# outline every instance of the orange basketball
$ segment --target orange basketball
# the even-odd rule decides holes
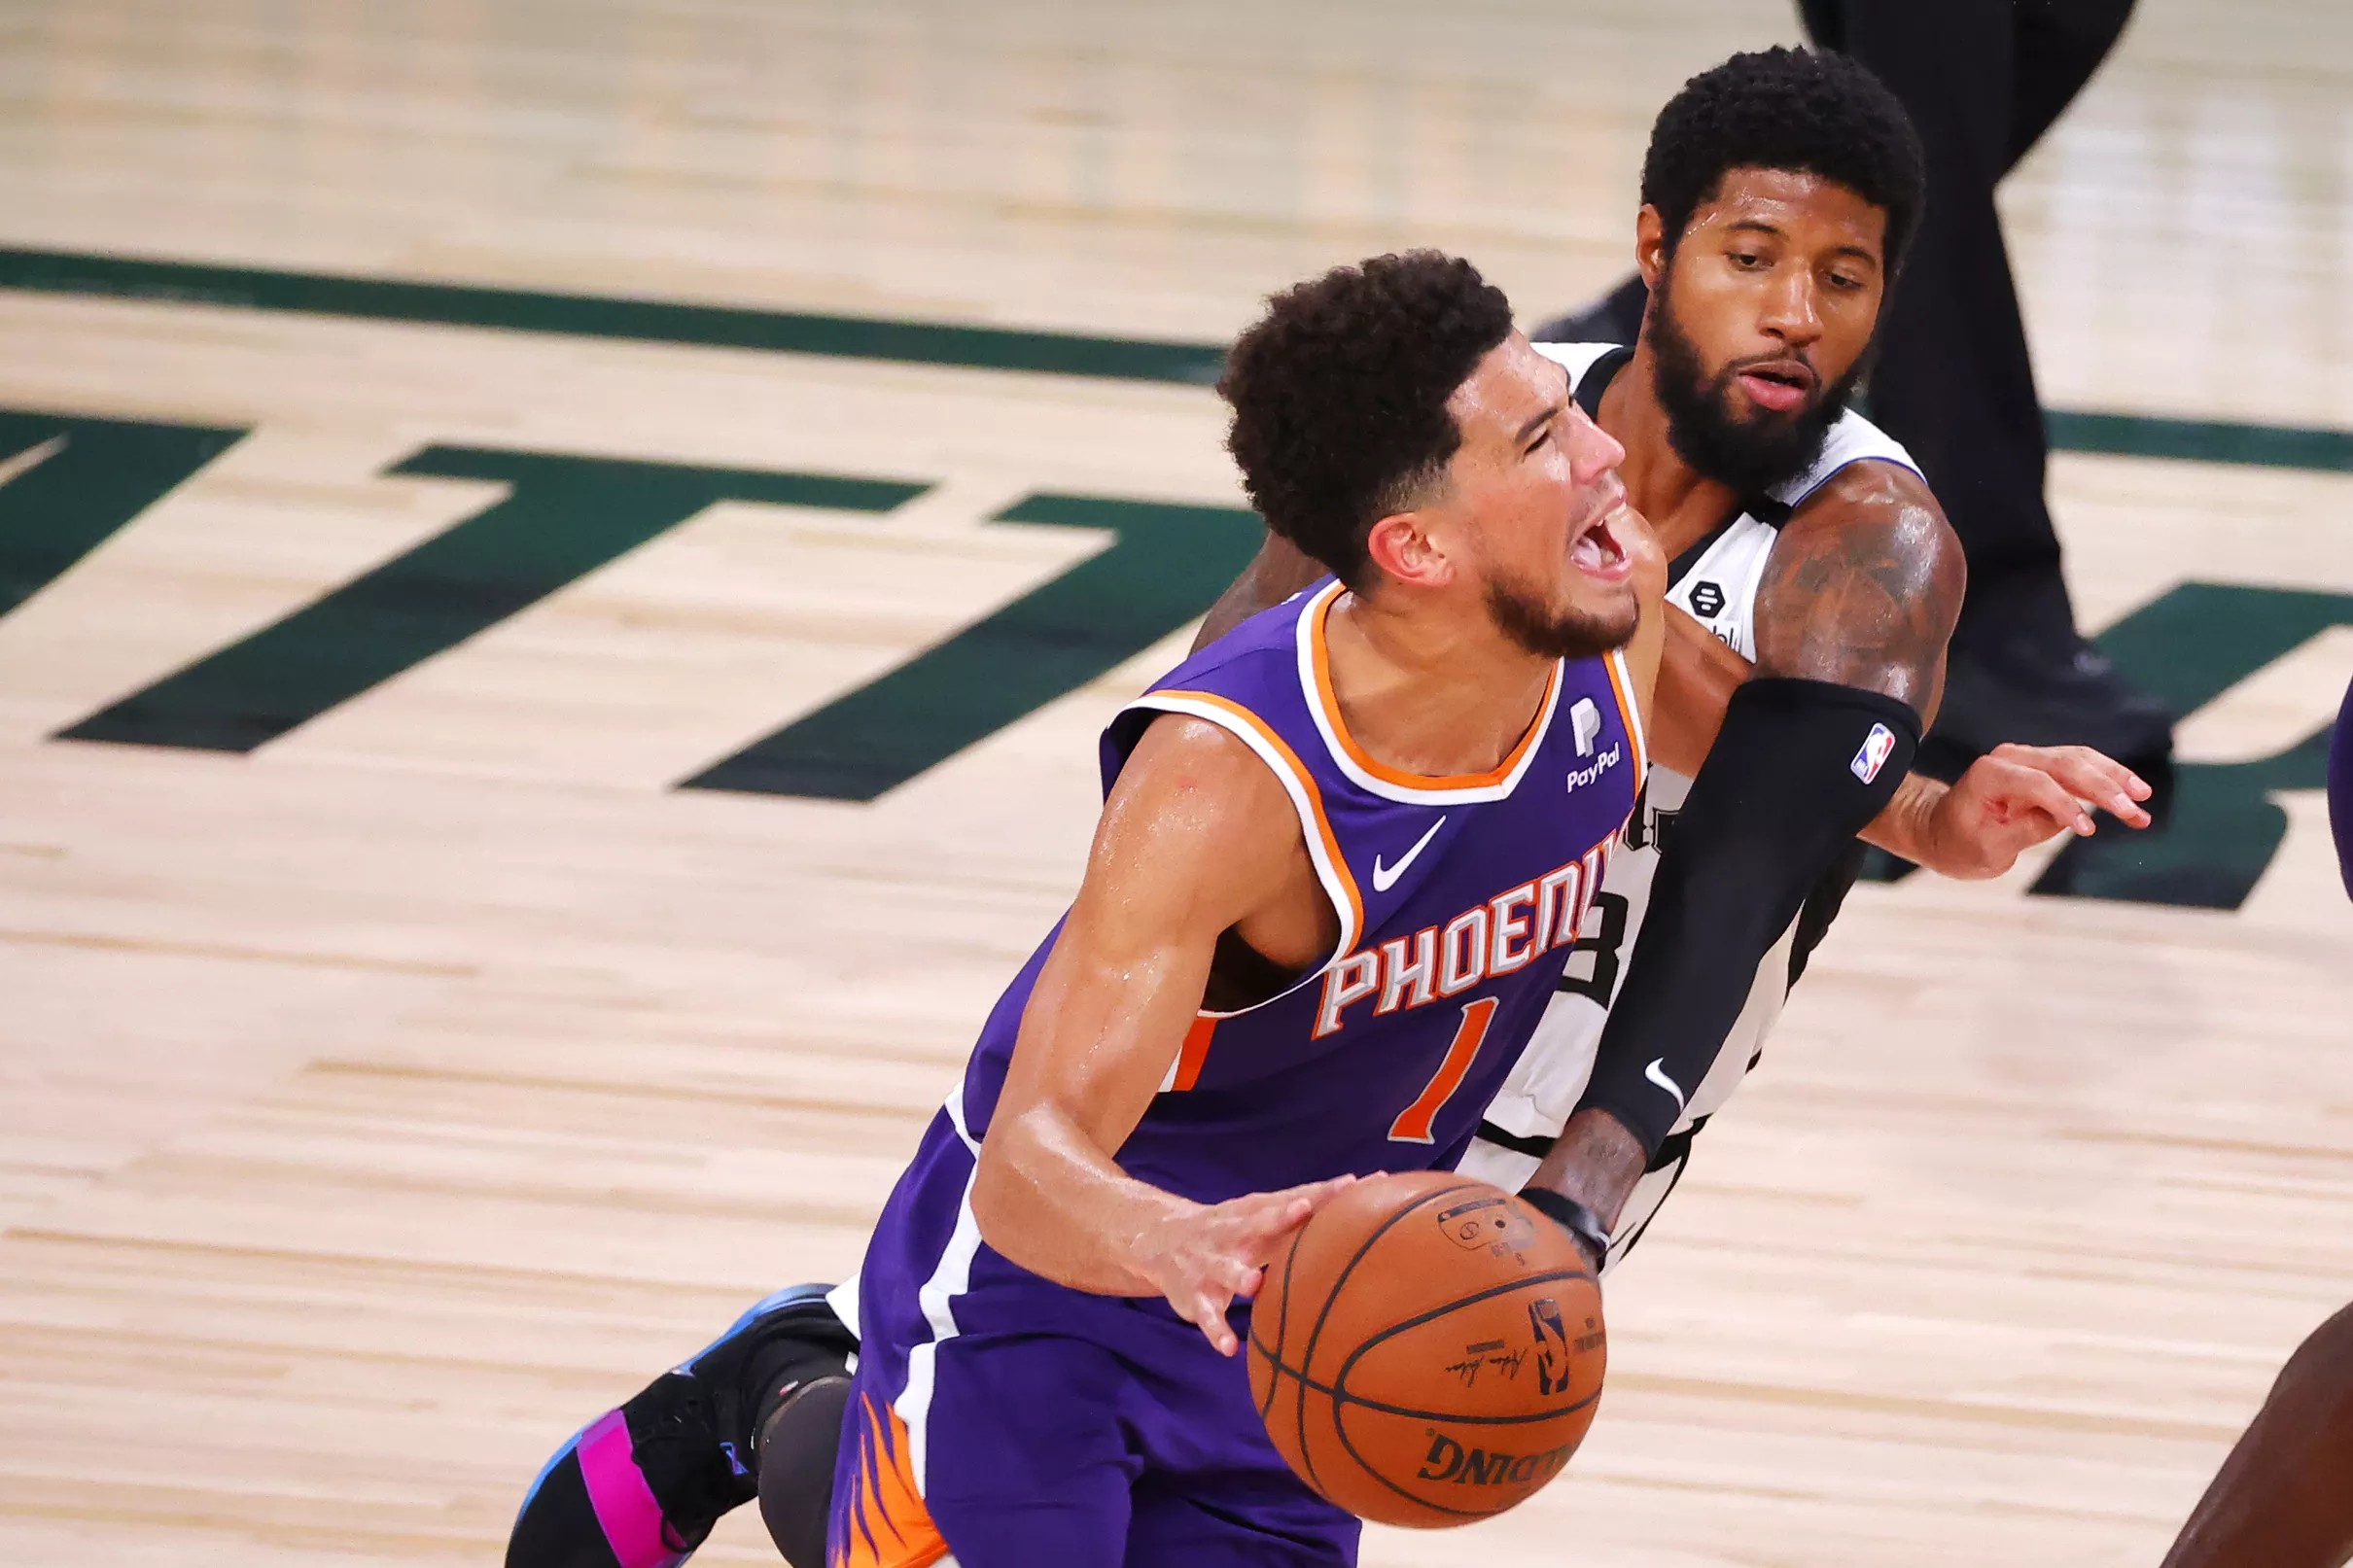
[[[1396,1525],[1444,1528],[1490,1516],[1521,1503],[1562,1471],[1593,1421],[1604,1373],[1605,1342],[1598,1286],[1577,1247],[1560,1227],[1497,1187],[1446,1172],[1418,1172],[1359,1181],[1317,1213],[1269,1267],[1252,1311],[1247,1359],[1251,1386],[1271,1437],[1291,1467],[1323,1497],[1364,1518]]]

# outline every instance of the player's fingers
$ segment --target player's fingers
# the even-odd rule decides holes
[[[1223,1307],[1214,1291],[1198,1286],[1170,1296],[1171,1304],[1184,1319],[1193,1324],[1215,1343],[1220,1329],[1225,1327]]]
[[[2052,748],[2040,754],[2036,765],[2078,799],[2097,805],[2132,826],[2146,826],[2151,819],[2136,802],[2150,794],[2150,786],[2122,765],[2087,747]]]
[[[1259,1262],[1254,1258],[1229,1253],[1215,1260],[1209,1271],[1211,1282],[1230,1296],[1247,1295],[1254,1285],[1262,1271]]]
[[[1282,1239],[1303,1226],[1314,1210],[1307,1201],[1284,1194],[1268,1194],[1238,1201],[1212,1237],[1220,1254],[1243,1261],[1246,1266],[1254,1267],[1269,1261]]]
[[[1341,1178],[1335,1181],[1312,1183],[1279,1191],[1257,1194],[1234,1201],[1231,1210],[1247,1231],[1279,1237],[1303,1224],[1328,1198],[1354,1178]]]
[[[1268,1261],[1278,1243],[1306,1223],[1324,1201],[1355,1182],[1352,1174],[1278,1191],[1246,1196],[1223,1205],[1225,1224],[1220,1231],[1237,1252],[1247,1256],[1255,1265]]]
[[[1310,1204],[1310,1213],[1355,1183],[1358,1178],[1352,1174],[1344,1175],[1300,1185],[1270,1196],[1304,1200]]]
[[[1186,1314],[1221,1355],[1232,1357],[1238,1347],[1238,1342],[1225,1314],[1225,1304],[1205,1295],[1197,1299],[1195,1309]]]
[[[2113,782],[2133,800],[2147,800],[2154,792],[2154,786],[2124,764],[2091,748],[2080,745],[2054,749],[2060,753],[2081,763]]]
[[[2107,785],[2134,801],[2147,800],[2154,792],[2154,786],[2126,766],[2089,746],[2068,746],[2042,748],[2005,742],[1990,753],[1994,759],[2056,774],[2077,788],[2078,794],[2105,794]]]

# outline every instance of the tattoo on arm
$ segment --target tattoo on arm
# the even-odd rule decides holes
[[[1758,674],[1803,678],[1872,690],[1905,701],[1929,719],[1941,695],[1946,650],[1961,605],[1966,576],[1960,544],[1922,480],[1886,464],[1863,464],[1844,471],[1784,528],[1783,538],[1771,556],[1757,599]]]

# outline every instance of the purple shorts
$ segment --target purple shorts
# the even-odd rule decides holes
[[[1039,1280],[981,1243],[966,1203],[974,1156],[943,1115],[887,1207],[860,1273],[855,1310],[860,1344],[835,1479],[829,1555],[834,1568],[920,1568],[952,1552],[959,1568],[1341,1568],[1355,1563],[1359,1521],[1307,1489],[1274,1449],[1255,1408],[1242,1357],[1224,1358],[1162,1303],[1089,1296]]]
[[[2353,896],[2353,687],[2349,687],[2334,732],[2328,779],[2328,797],[2333,828],[2340,862],[2340,872],[2349,896]]]

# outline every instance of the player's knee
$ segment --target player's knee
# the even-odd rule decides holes
[[[792,1568],[825,1568],[826,1523],[831,1508],[833,1475],[850,1386],[847,1376],[830,1376],[811,1381],[794,1391],[767,1418],[758,1439],[758,1502],[763,1520],[778,1550]]]

